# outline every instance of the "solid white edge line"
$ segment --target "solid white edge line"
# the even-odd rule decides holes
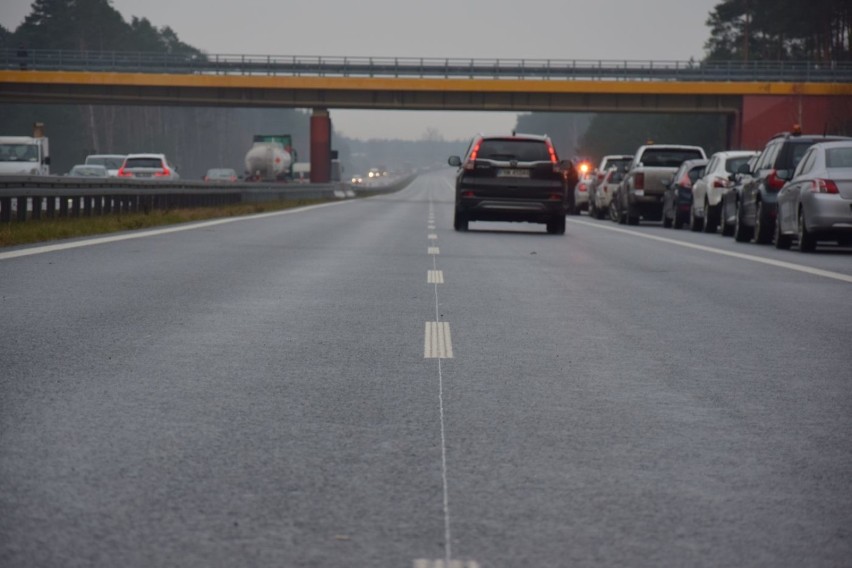
[[[5,260],[71,249],[155,236],[209,227],[241,221],[252,220],[304,212],[320,208],[356,202],[358,200],[347,200],[320,204],[260,214],[212,220],[153,230],[144,230],[139,232],[87,239],[73,242],[31,247],[7,252],[0,252],[0,261]]]
[[[827,278],[852,283],[852,276],[830,271],[799,265],[793,263],[760,257],[743,253],[722,250],[710,247],[647,234],[630,230],[593,223],[587,221],[568,219],[572,223],[607,230],[632,236],[636,236],[648,239],[693,249],[741,259]]]

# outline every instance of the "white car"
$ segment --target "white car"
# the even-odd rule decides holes
[[[747,163],[758,152],[748,151],[721,151],[712,155],[703,176],[694,183],[692,189],[693,198],[690,213],[690,227],[693,231],[716,232],[721,220],[722,198],[725,191],[733,185],[732,177],[742,165]]]
[[[118,171],[124,162],[126,155],[122,154],[94,154],[86,157],[85,161],[85,165],[99,165],[105,167],[109,177],[118,177]]]
[[[135,178],[176,180],[180,177],[173,165],[170,164],[164,154],[146,153],[128,154],[118,172],[118,177],[127,178]]]

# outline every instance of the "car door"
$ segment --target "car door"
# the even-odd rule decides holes
[[[778,220],[781,224],[781,232],[795,232],[798,220],[798,210],[801,199],[801,193],[804,186],[809,184],[809,177],[815,165],[817,154],[815,147],[810,147],[797,167],[790,181],[785,184],[778,194]]]
[[[760,193],[760,188],[768,175],[772,171],[773,165],[780,149],[782,141],[770,143],[766,148],[755,166],[755,170],[752,177],[744,184],[740,206],[742,210],[740,214],[747,221],[747,226],[754,226],[755,222],[756,205],[757,197]]]

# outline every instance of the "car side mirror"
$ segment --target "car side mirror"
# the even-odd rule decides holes
[[[630,170],[630,166],[629,164],[625,164],[622,168],[622,172],[625,173],[629,172]]]
[[[776,173],[776,177],[784,181],[789,181],[793,178],[793,174],[792,170],[778,170]]]
[[[668,188],[671,184],[673,180],[673,176],[667,176],[660,180],[661,185]]]
[[[48,156],[44,158],[44,164],[49,166],[51,162],[50,156]]]
[[[450,156],[448,160],[448,164],[451,166],[456,167],[460,167],[461,165],[461,158],[458,156]]]
[[[728,177],[729,181],[735,182],[736,180],[737,174],[735,173],[731,173]]]

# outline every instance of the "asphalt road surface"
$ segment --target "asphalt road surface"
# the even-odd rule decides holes
[[[536,566],[851,566],[852,551],[852,252],[829,249],[806,255],[649,225],[632,228],[571,216],[565,236],[546,235],[543,225],[472,223],[470,233],[453,232],[451,177],[447,174],[422,176],[398,194],[251,218],[72,242],[70,248],[0,250],[0,566],[138,566],[495,567]]]

